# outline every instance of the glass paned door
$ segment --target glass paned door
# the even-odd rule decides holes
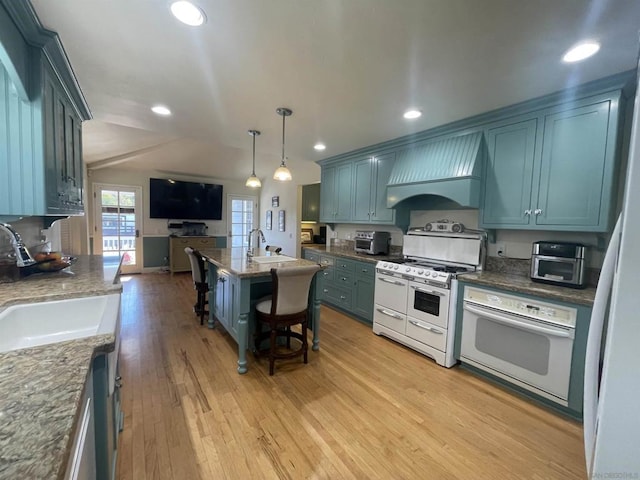
[[[94,251],[103,255],[106,264],[117,264],[122,257],[122,273],[140,273],[142,269],[142,259],[140,229],[141,217],[141,187],[136,187],[96,185],[94,198],[96,214],[95,225]]]
[[[240,248],[248,246],[248,234],[256,225],[256,212],[257,202],[256,197],[246,196],[229,195],[228,198],[228,235],[229,245],[233,248]]]

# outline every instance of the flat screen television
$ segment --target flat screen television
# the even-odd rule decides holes
[[[164,179],[150,178],[150,218],[201,220],[222,220],[222,199],[223,185],[191,182]]]

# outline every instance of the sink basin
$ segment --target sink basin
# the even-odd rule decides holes
[[[77,298],[64,300],[10,306],[0,313],[0,352],[5,352],[25,348],[56,343],[68,340],[83,338],[100,334],[113,334],[116,330],[120,304],[120,294]]]
[[[272,256],[258,256],[252,257],[252,261],[256,263],[279,263],[284,262],[295,261],[298,259],[296,258],[283,255],[274,255]]]

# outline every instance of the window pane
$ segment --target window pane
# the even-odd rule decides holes
[[[117,191],[113,191],[103,190],[101,195],[102,205],[115,206],[119,205],[118,204],[118,193]]]
[[[135,194],[132,192],[119,192],[119,205],[125,207],[131,207],[135,206]]]

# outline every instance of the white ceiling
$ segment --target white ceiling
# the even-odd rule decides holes
[[[31,0],[43,25],[59,34],[94,117],[84,124],[84,156],[88,164],[211,176],[222,179],[245,180],[251,169],[251,139],[246,130],[258,128],[256,173],[262,178],[271,176],[279,161],[281,146],[281,119],[274,110],[282,105],[294,110],[287,120],[287,156],[293,171],[308,168],[310,162],[453,121],[636,67],[640,5],[639,0],[196,0],[208,19],[203,27],[190,27],[178,22],[169,12],[170,0]],[[581,64],[565,65],[559,59],[568,47],[586,38],[601,41],[601,52]],[[150,111],[151,104],[163,103],[173,110],[172,117],[158,117]],[[422,119],[406,121],[401,115],[408,106],[424,110]],[[320,154],[312,149],[317,140],[327,143],[327,150]]]

